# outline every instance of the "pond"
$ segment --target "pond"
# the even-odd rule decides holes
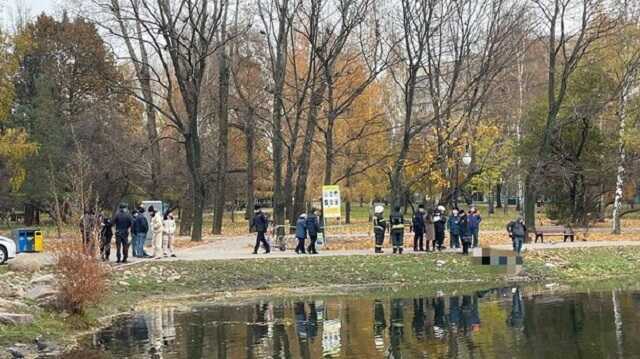
[[[111,327],[96,334],[87,346],[116,358],[367,358],[640,358],[640,291],[615,291],[557,294],[514,287],[494,289],[465,295],[399,298],[387,295],[361,295],[275,300],[264,300],[232,305],[195,306],[191,311],[178,311],[169,307],[162,307],[118,321]]]

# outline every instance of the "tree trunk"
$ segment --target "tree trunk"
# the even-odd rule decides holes
[[[255,205],[255,159],[254,155],[255,135],[255,129],[253,125],[253,109],[249,108],[246,116],[244,128],[245,132],[245,147],[247,162],[246,197],[246,207],[245,220],[251,220],[253,213],[253,209]]]
[[[630,81],[626,80],[620,95],[618,114],[619,121],[618,140],[618,163],[616,177],[616,184],[613,208],[612,234],[621,234],[621,214],[624,191],[625,163],[626,159],[626,152],[624,144],[624,140],[627,114],[627,105],[630,88]]]
[[[488,195],[488,213],[490,214],[494,214],[495,212],[495,208],[494,203],[495,193],[492,186],[490,186],[490,192]]]
[[[524,206],[524,214],[525,224],[529,232],[535,231],[535,222],[536,200],[535,194],[532,183],[530,183],[531,179],[531,175],[527,175],[525,182],[525,192],[524,199],[525,197]],[[528,240],[528,234],[527,237]]]
[[[197,119],[192,117],[190,126],[191,132],[184,134],[185,140],[185,145],[187,164],[191,178],[192,200],[192,212],[191,241],[200,241],[202,237],[204,206],[206,198],[206,188],[202,180],[201,171],[201,150],[199,138],[197,134]]]
[[[273,94],[272,127],[273,169],[273,207],[274,220],[276,225],[283,225],[285,221],[285,194],[283,190],[282,172],[283,160],[282,117],[284,113],[283,95],[283,91],[286,72],[287,60],[288,35],[290,26],[287,14],[289,1],[285,0],[278,9],[278,33],[276,36],[276,47],[273,70],[274,89]]]
[[[496,185],[496,191],[495,189],[496,197],[496,208],[502,208],[502,192],[503,186],[502,181],[499,181]]]
[[[314,140],[319,110],[322,103],[324,93],[326,88],[326,84],[324,80],[318,78],[314,81],[320,81],[320,84],[312,87],[313,91],[310,98],[310,106],[306,130],[298,170],[298,175],[296,181],[296,186],[294,198],[293,210],[294,216],[303,212],[306,194],[309,171],[311,159],[313,140]]]
[[[185,199],[181,201],[182,204],[180,212],[180,223],[179,234],[182,236],[186,236],[190,235],[192,226],[193,218],[193,196],[190,190]]]
[[[333,142],[335,119],[331,113],[327,119],[327,126],[325,134],[325,164],[324,185],[332,185],[332,175],[334,156]]]
[[[227,51],[227,46],[223,45],[219,50],[218,62],[219,68],[219,87],[217,116],[218,118],[218,159],[216,169],[216,191],[214,199],[214,209],[212,229],[212,234],[221,234],[222,230],[223,215],[226,201],[226,179],[228,163],[227,155],[228,143],[228,105],[230,82],[230,78],[229,59]],[[226,14],[223,19],[222,28],[222,41],[226,43]]]

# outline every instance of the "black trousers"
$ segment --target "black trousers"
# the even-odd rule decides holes
[[[471,246],[472,242],[472,237],[462,237],[462,245],[463,249],[462,253],[466,255],[470,254],[469,253],[469,247]]]
[[[254,249],[254,253],[257,253],[261,243],[262,243],[265,249],[266,253],[270,253],[270,247],[267,241],[266,242],[265,232],[257,232],[256,241],[256,243]]]
[[[295,250],[295,251],[301,253],[305,253],[305,239],[303,238],[297,238],[298,242],[297,246]]]
[[[435,233],[434,250],[437,246],[438,249],[442,249],[445,237],[445,236],[444,232],[437,232]]]
[[[129,245],[128,236],[128,232],[116,232],[116,256],[118,261],[122,260],[126,261],[128,257]]]
[[[102,236],[101,238],[100,249],[101,259],[104,261],[108,261],[110,256],[111,242],[111,236]]]
[[[384,233],[375,233],[375,251],[378,252],[382,251],[384,239]]]
[[[424,249],[424,234],[421,230],[420,232],[415,232],[414,237],[414,243],[413,248],[414,246],[414,251],[423,251]]]
[[[307,249],[308,252],[311,253],[317,253],[316,247],[317,235],[317,234],[315,235],[309,235],[309,245]]]

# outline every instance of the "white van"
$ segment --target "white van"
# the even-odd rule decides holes
[[[16,257],[16,247],[15,242],[11,239],[1,236],[0,237],[0,265],[5,263],[9,259]]]

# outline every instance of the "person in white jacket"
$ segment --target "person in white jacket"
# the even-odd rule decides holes
[[[173,244],[176,228],[176,223],[172,214],[169,211],[164,217],[163,226],[164,230],[163,237],[163,253],[165,257],[167,256],[176,257],[173,250]]]
[[[151,216],[152,241],[153,245],[153,256],[156,260],[162,257],[162,249],[163,229],[164,225],[163,224],[162,216],[156,212],[153,206],[150,206],[148,210]]]

